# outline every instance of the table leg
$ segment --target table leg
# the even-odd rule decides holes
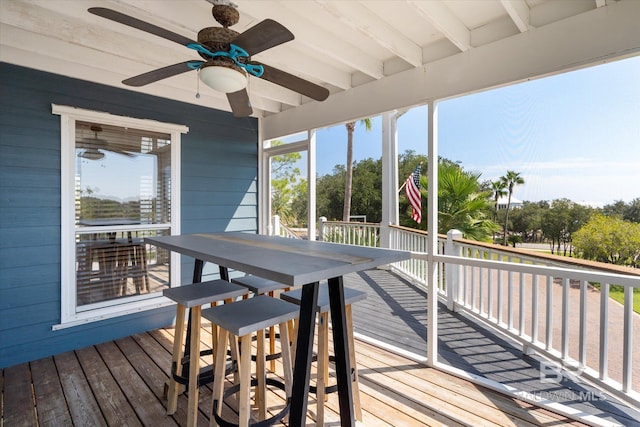
[[[347,329],[343,281],[343,277],[337,277],[328,279],[328,286],[334,344],[335,363],[341,426],[344,427],[355,425],[350,359],[349,356],[349,345]]]
[[[289,427],[301,427],[306,425],[306,418],[309,389],[310,373],[312,360],[313,344],[317,311],[317,303],[319,283],[315,282],[303,286],[302,290],[295,357],[291,403],[289,422]]]
[[[220,277],[221,280],[230,281],[229,277],[228,268],[220,265],[219,267],[219,271]]]

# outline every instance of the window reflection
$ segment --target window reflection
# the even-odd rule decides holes
[[[86,306],[133,296],[142,296],[160,292],[169,284],[169,255],[165,251],[145,244],[143,238],[169,234],[170,219],[170,173],[171,167],[170,144],[171,135],[140,130],[78,121],[76,127],[75,217],[76,231],[76,307]]]

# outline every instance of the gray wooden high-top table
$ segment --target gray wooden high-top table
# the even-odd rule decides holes
[[[341,426],[351,426],[355,425],[351,379],[351,370],[349,356],[343,288],[343,275],[409,259],[410,252],[302,240],[235,232],[223,233],[197,234],[144,238],[147,243],[195,258],[194,283],[201,281],[202,268],[204,261],[218,264],[223,279],[228,280],[228,268],[280,282],[293,287],[303,285],[295,359],[289,425],[293,427],[305,426],[315,325],[317,310],[318,282],[328,279],[334,346]]]

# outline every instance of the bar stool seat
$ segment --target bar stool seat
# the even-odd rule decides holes
[[[222,426],[237,425],[221,418],[223,398],[239,392],[238,410],[239,418],[238,426],[245,427],[249,425],[250,413],[250,388],[257,385],[256,400],[259,410],[260,426],[274,425],[288,414],[292,379],[292,363],[289,345],[288,323],[299,315],[299,306],[282,300],[261,295],[229,304],[209,308],[202,311],[202,316],[218,326],[219,333],[214,364],[214,378],[212,410],[212,420]],[[267,379],[265,365],[264,330],[275,325],[279,325],[281,351],[283,360],[284,384],[272,378]],[[237,338],[229,340],[229,335],[240,338],[239,381],[224,392],[226,347],[221,343],[234,342]],[[266,384],[285,390],[287,401],[284,410],[266,420]],[[251,343],[254,332],[258,334],[256,365],[256,379],[251,381]]]
[[[256,295],[265,295],[275,291],[283,290],[289,288],[289,286],[279,282],[251,275],[231,279],[232,283],[238,284],[247,288]]]
[[[328,328],[330,308],[330,302],[327,282],[321,282],[318,291],[317,305],[319,316],[318,339],[317,366],[317,372],[316,387],[310,386],[310,392],[316,394],[317,406],[316,422],[318,426],[324,424],[324,403],[327,399],[327,394],[338,391],[336,385],[328,386],[328,369],[329,361],[333,361],[333,357],[328,354],[329,349],[328,340]],[[344,295],[347,332],[349,343],[349,355],[352,372],[354,409],[356,419],[362,422],[362,413],[359,392],[359,383],[355,355],[351,304],[366,299],[367,293],[355,289],[344,287]],[[299,305],[301,302],[302,292],[300,288],[280,294],[281,299]]]
[[[230,302],[249,293],[246,288],[223,280],[206,281],[163,290],[163,295],[177,303],[176,324],[172,359],[171,374],[167,394],[167,413],[170,415],[176,412],[179,392],[182,384],[188,386],[188,407],[187,426],[195,425],[198,407],[198,387],[214,380],[212,370],[200,370],[200,355],[213,354],[211,350],[200,351],[201,306],[221,301]],[[185,317],[186,309],[190,310],[187,335],[185,340]],[[183,340],[185,350],[187,354],[183,354]],[[216,336],[215,327],[212,332]]]
[[[282,283],[272,280],[252,275],[247,275],[245,276],[231,279],[231,282],[244,286],[248,289],[255,295],[264,295],[275,296],[276,291],[288,291],[291,287]],[[269,329],[269,342],[270,350],[266,360],[270,362],[270,368],[273,372],[275,369],[275,360],[281,357],[280,353],[275,353],[275,340],[280,337],[276,337],[274,328],[273,327]]]

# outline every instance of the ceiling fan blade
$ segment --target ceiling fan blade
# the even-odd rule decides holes
[[[123,80],[122,83],[129,86],[139,87],[151,83],[170,77],[189,71],[195,70],[188,64],[202,64],[204,61],[187,61],[175,64],[157,69]]]
[[[237,117],[245,117],[250,116],[253,112],[248,94],[245,88],[241,90],[236,92],[226,94],[234,116]]]
[[[260,63],[264,69],[264,72],[260,78],[271,82],[289,89],[318,101],[324,101],[329,95],[329,90],[323,87],[273,67]]]
[[[294,35],[289,30],[279,23],[271,19],[266,19],[237,36],[232,43],[244,49],[251,56],[266,50],[294,39]]]
[[[198,42],[178,34],[157,26],[111,9],[100,7],[93,7],[88,9],[89,12],[95,15],[138,29],[163,38],[186,46],[193,43],[198,44]]]

